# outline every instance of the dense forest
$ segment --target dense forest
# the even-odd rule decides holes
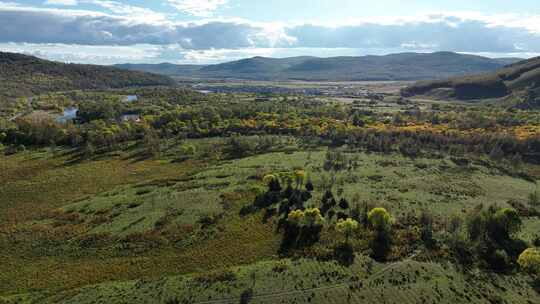
[[[403,53],[380,56],[349,56],[322,58],[306,56],[283,58],[276,58],[256,57],[218,64],[202,66],[193,65],[155,64],[123,64],[117,66],[126,69],[151,72],[170,76],[202,78],[266,80],[307,80],[330,81],[391,80],[412,80],[441,79],[456,76],[494,71],[518,60],[514,58],[493,59],[479,56],[461,54],[450,52],[437,52],[435,53]]]
[[[539,100],[540,92],[540,56],[512,64],[495,72],[477,75],[462,77],[458,77],[447,80],[427,81],[417,83],[402,90],[402,96],[427,95],[442,99],[479,100],[489,98],[499,98],[508,97],[513,101],[515,106],[522,108],[537,108],[540,104]]]
[[[42,93],[69,90],[86,89],[103,89],[142,86],[172,85],[174,83],[169,77],[140,72],[123,70],[118,68],[92,65],[68,64],[49,61],[21,54],[0,52],[0,99],[19,97],[24,96],[28,97]]]

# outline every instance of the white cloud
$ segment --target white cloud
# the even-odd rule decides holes
[[[143,44],[128,46],[97,46],[62,44],[5,43],[0,43],[0,51],[23,53],[46,59],[65,62],[105,65],[123,63],[158,63],[167,62],[179,64],[213,64],[242,59],[255,56],[259,56],[280,58],[298,56],[312,56],[323,57],[346,56],[379,55],[400,52],[401,49],[372,48],[368,49],[348,48],[255,48],[197,50],[185,49],[177,44],[159,46]],[[540,55],[540,53],[468,53],[471,54],[492,57],[517,57],[526,58]],[[410,51],[425,52],[428,50],[416,50],[412,49]]]
[[[78,2],[106,8],[104,12],[71,8],[49,8],[25,6],[17,3],[0,1],[0,45],[12,44],[26,52],[39,51],[41,56],[59,60],[71,60],[79,62],[155,62],[168,61],[180,63],[206,62],[219,62],[253,56],[274,56],[278,57],[303,55],[328,56],[376,54],[407,51],[451,51],[471,53],[497,54],[524,57],[540,53],[540,16],[490,15],[463,12],[451,13],[432,13],[404,18],[392,17],[337,22],[333,24],[323,24],[311,22],[298,23],[258,22],[236,18],[198,18],[194,21],[178,22],[168,15],[145,8],[108,0],[79,0]],[[37,30],[28,30],[28,24],[32,24]]]
[[[94,46],[82,45],[60,44],[45,44],[23,43],[0,43],[0,51],[22,53],[46,59],[65,62],[106,65],[111,64],[130,62],[157,62],[162,50],[160,46],[145,45],[123,46]]]
[[[46,5],[51,5],[68,6],[73,6],[78,5],[78,1],[76,0],[47,0],[43,3]]]
[[[133,19],[144,19],[145,22],[150,23],[154,23],[163,22],[167,21],[167,17],[164,14],[156,12],[150,9],[126,4],[117,1],[103,0],[78,0],[82,3],[92,4],[98,6],[102,7],[108,10],[112,13],[120,16],[127,17]]]
[[[194,16],[203,17],[207,17],[212,16],[215,11],[220,8],[224,6],[228,3],[228,0],[168,0],[169,4],[173,6],[180,11]]]

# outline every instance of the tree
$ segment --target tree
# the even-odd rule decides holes
[[[274,192],[280,192],[282,189],[281,185],[277,176],[272,174],[269,174],[265,176],[264,175],[263,182],[268,185],[269,191]]]
[[[501,160],[504,156],[505,154],[500,145],[496,145],[491,151],[489,155],[489,156],[492,160],[497,161]]]
[[[514,169],[518,169],[522,166],[523,162],[523,160],[520,154],[516,153],[510,158],[510,162],[512,166]]]
[[[527,272],[536,275],[540,275],[540,249],[536,248],[529,248],[521,253],[517,261],[521,268],[522,269]]]
[[[349,239],[352,234],[358,229],[359,225],[359,224],[356,220],[349,218],[345,220],[340,219],[336,225],[336,230],[341,233],[345,235],[346,239],[346,243],[349,243]]]
[[[227,149],[231,157],[236,158],[241,158],[246,156],[256,150],[256,143],[248,137],[232,136],[228,142]]]
[[[339,202],[339,204],[340,208],[345,209],[349,209],[349,205],[348,201],[344,198],[341,198]]]
[[[309,208],[304,211],[304,217],[303,224],[308,227],[315,227],[322,226],[324,219],[321,214],[321,213],[320,209],[316,208]]]
[[[432,248],[434,247],[436,242],[435,241],[433,237],[433,217],[430,213],[425,210],[421,213],[419,220],[420,227],[421,231],[421,238],[427,248]]]
[[[94,146],[89,142],[86,142],[86,143],[83,149],[83,156],[85,159],[89,159],[90,158],[95,154],[96,150]]]
[[[181,152],[183,156],[188,157],[193,157],[196,153],[196,149],[194,145],[189,144],[185,144],[180,147],[181,148]]]
[[[145,150],[147,154],[153,157],[158,157],[161,153],[161,145],[159,137],[156,131],[150,128],[145,131],[143,139],[143,143]]]
[[[312,179],[308,179],[307,183],[306,183],[305,187],[308,192],[312,192],[314,190],[314,186],[311,180]]]
[[[286,226],[285,236],[281,247],[289,247],[292,245],[310,245],[318,241],[324,220],[319,209],[317,208],[311,208],[304,211],[300,210],[294,210],[290,212],[287,217],[287,221],[289,225]]]
[[[247,288],[249,289],[244,290],[241,295],[240,298],[240,304],[247,304],[251,302],[253,298],[253,289],[251,288]]]
[[[288,215],[287,219],[290,224],[297,226],[301,226],[303,222],[304,216],[305,215],[303,211],[301,210],[292,210]]]
[[[295,170],[294,175],[296,186],[297,191],[303,184],[306,177],[306,174],[304,170],[298,169],[300,170]]]
[[[522,222],[518,213],[515,209],[508,208],[504,208],[499,210],[495,214],[495,219],[502,230],[509,235],[515,234],[515,233],[519,232],[521,228]]]
[[[489,267],[498,270],[509,270],[520,254],[527,248],[527,243],[514,237],[520,231],[522,224],[521,220],[517,211],[510,208],[497,208],[495,205],[485,209],[481,207],[476,209],[467,220],[467,230],[476,252],[481,260],[485,261]]]
[[[386,209],[382,208],[373,208],[368,214],[368,221],[372,228],[373,228],[377,231],[389,231],[391,227],[392,222],[392,218],[390,214],[388,213]]]
[[[352,122],[354,126],[359,127],[363,127],[365,126],[365,122],[363,121],[361,115],[360,117],[359,113],[355,113],[352,119]]]
[[[529,204],[534,207],[539,206],[540,204],[540,193],[537,189],[537,191],[531,193],[528,198]]]
[[[374,236],[371,242],[372,255],[374,259],[381,260],[385,260],[387,255],[390,250],[392,241],[391,232],[392,218],[390,214],[383,208],[373,208],[368,214],[368,221],[370,225],[374,231]]]

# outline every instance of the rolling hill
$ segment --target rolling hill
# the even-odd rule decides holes
[[[191,78],[240,79],[257,80],[305,80],[320,81],[389,80],[416,80],[441,79],[456,76],[494,71],[518,60],[514,58],[508,58],[494,59],[471,55],[466,55],[449,52],[439,52],[435,53],[404,53],[381,56],[343,57],[322,58],[305,56],[279,59],[275,58],[255,57],[221,64],[201,66],[193,65],[177,65],[166,63],[156,65],[146,64],[124,64],[116,66],[124,69],[158,73],[164,75]]]
[[[533,58],[515,63],[494,72],[464,77],[457,77],[439,81],[427,81],[419,82],[402,90],[402,95],[406,96],[423,95],[427,95],[440,98],[448,98],[462,100],[468,100],[494,98],[512,98],[519,101],[518,107],[528,107],[540,105],[540,57]]]
[[[118,68],[93,65],[68,64],[49,61],[21,54],[0,52],[0,97],[9,98],[32,95],[55,91],[82,89],[103,89],[142,86],[173,85],[174,81],[168,77],[144,72],[122,70]]]

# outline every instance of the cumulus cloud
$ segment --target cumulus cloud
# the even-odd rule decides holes
[[[21,53],[46,59],[64,62],[103,64],[103,65],[114,64],[121,62],[158,62],[162,52],[162,47],[153,45],[114,46],[97,46],[65,44],[46,44],[24,43],[0,43],[0,50],[8,52]]]
[[[78,5],[78,1],[76,0],[47,0],[43,3],[46,5],[52,5],[69,6],[73,6]]]
[[[0,9],[0,42],[33,43],[56,43],[90,45],[116,45],[153,44],[157,45],[178,44],[187,49],[235,48],[258,47],[267,47],[291,44],[295,40],[286,35],[283,29],[236,20],[213,20],[202,22],[174,23],[167,21],[151,22],[147,19],[124,17],[102,14],[85,15],[80,12],[66,13],[67,11],[6,9]],[[28,30],[28,24],[34,24],[39,31]]]
[[[173,6],[180,11],[195,16],[203,17],[207,17],[212,16],[215,11],[221,7],[225,6],[228,2],[228,0],[168,0],[169,4]]]
[[[130,46],[138,48],[139,60],[210,62],[221,61],[225,58],[234,59],[252,55],[278,56],[282,54],[299,55],[308,54],[322,56],[371,54],[405,51],[449,51],[490,54],[521,54],[526,57],[540,52],[540,16],[494,15],[490,16],[472,13],[440,14],[429,14],[404,18],[381,18],[373,20],[367,19],[331,24],[301,23],[297,24],[256,22],[240,19],[207,18],[189,22],[174,21],[166,15],[144,8],[124,4],[118,1],[102,0],[81,0],[77,2],[103,7],[105,12],[70,9],[28,7],[14,3],[0,2],[0,44],[31,45],[39,49],[46,49],[45,45],[128,48]],[[214,10],[226,1],[174,1],[181,9],[194,8],[196,2],[207,11]],[[28,24],[39,30],[28,30]],[[121,58],[106,58],[109,62]],[[54,59],[61,56],[55,51]],[[89,56],[79,60],[91,60]],[[65,47],[71,51],[75,47]]]
[[[109,11],[114,14],[128,18],[135,19],[144,19],[148,23],[155,23],[166,22],[167,18],[164,14],[156,12],[150,9],[131,5],[125,4],[117,1],[103,0],[77,0],[81,3],[92,4],[103,8]]]

